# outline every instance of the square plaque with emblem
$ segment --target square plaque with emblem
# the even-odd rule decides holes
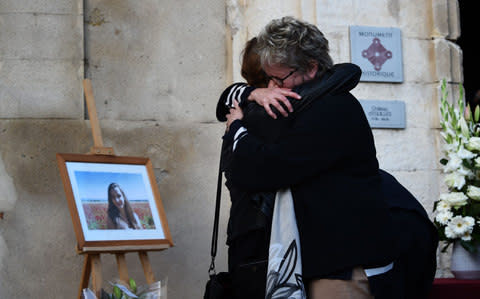
[[[350,45],[351,59],[352,63],[356,64],[362,69],[362,75],[360,81],[385,82],[403,82],[403,66],[402,53],[401,32],[399,28],[384,27],[350,26]]]

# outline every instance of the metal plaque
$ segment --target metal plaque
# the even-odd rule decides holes
[[[372,100],[359,100],[360,104],[361,104],[369,123],[371,128],[395,128],[406,129],[406,122],[405,103],[402,101],[394,101]]]
[[[403,68],[401,38],[401,31],[397,28],[378,27],[356,26],[350,26],[350,43],[351,59],[352,63],[356,64],[362,69],[362,75],[360,81],[387,82],[403,82]]]

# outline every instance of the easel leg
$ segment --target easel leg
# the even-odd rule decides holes
[[[127,284],[128,286],[129,284],[129,279],[128,272],[126,264],[125,254],[123,253],[115,253],[116,257],[119,275],[120,276],[120,280]]]
[[[93,291],[96,295],[99,299],[101,294],[102,281],[101,264],[100,255],[98,254],[91,254],[92,274],[92,285]]]
[[[90,255],[86,253],[85,257],[82,272],[81,282],[80,285],[78,299],[81,299],[83,289],[88,288],[89,280],[90,280],[91,268],[91,262]]]
[[[146,251],[139,251],[138,253],[141,261],[145,276],[148,284],[151,284],[155,282],[155,278],[149,261],[148,255]]]

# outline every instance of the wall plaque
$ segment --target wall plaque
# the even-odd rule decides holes
[[[394,101],[372,100],[359,100],[366,115],[371,128],[397,128],[406,129],[406,122],[405,103],[402,101]]]
[[[403,82],[403,69],[401,39],[401,30],[396,28],[357,26],[350,26],[350,43],[351,59],[352,63],[356,64],[362,69],[362,75],[360,81],[387,82]]]

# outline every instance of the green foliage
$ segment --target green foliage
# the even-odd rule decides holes
[[[118,286],[115,285],[113,288],[113,298],[117,299],[121,299],[123,293]]]
[[[140,219],[141,224],[144,229],[151,229],[155,228],[154,222],[152,216],[145,216],[141,221]]]
[[[131,277],[129,280],[130,289],[131,289],[133,293],[136,293],[137,291],[137,286],[135,280],[134,281]]]
[[[88,229],[90,230],[94,230],[99,229],[99,227],[98,223],[94,222],[90,222],[89,224],[88,222]]]

